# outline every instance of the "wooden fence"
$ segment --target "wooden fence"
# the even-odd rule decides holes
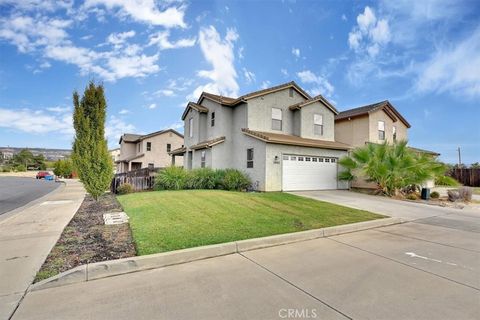
[[[466,186],[476,187],[480,187],[480,168],[454,168],[454,169],[449,170],[448,175],[452,177],[458,181],[462,184]]]
[[[152,169],[148,168],[144,168],[124,173],[115,174],[114,178],[112,180],[110,189],[112,193],[116,193],[118,187],[125,183],[129,183],[133,188],[136,191],[148,190],[153,188],[155,181],[155,173],[161,169],[159,168]]]

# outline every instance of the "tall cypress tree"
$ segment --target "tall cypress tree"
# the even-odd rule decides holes
[[[75,132],[75,137],[73,145],[72,160],[80,178],[84,185],[86,190],[97,200],[109,187],[113,173],[113,168],[111,158],[108,151],[107,141],[105,137],[106,102],[105,98],[103,85],[96,85],[92,80],[85,90],[82,98],[79,100],[79,94],[75,91],[73,95],[74,110],[73,121]]]

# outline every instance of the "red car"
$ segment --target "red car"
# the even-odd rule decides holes
[[[50,172],[46,171],[41,171],[37,173],[36,178],[37,179],[43,179],[47,176],[50,176],[51,174]]]

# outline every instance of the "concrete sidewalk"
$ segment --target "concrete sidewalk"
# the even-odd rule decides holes
[[[8,319],[11,315],[23,297],[27,289],[32,283],[37,272],[60,236],[64,228],[69,222],[83,201],[85,194],[82,184],[76,180],[66,180],[64,186],[43,198],[41,202],[28,205],[21,211],[0,222],[0,319]]]

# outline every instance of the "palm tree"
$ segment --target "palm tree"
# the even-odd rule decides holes
[[[363,147],[355,149],[350,156],[340,159],[339,163],[346,169],[338,175],[341,180],[355,180],[358,176],[367,178],[368,181],[377,183],[379,190],[388,195],[395,195],[402,189],[411,186],[415,186],[444,173],[445,171],[444,165],[440,163],[430,156],[423,153],[416,153],[407,147],[407,141],[400,141],[394,144],[382,143],[384,144],[376,144],[370,143]]]

